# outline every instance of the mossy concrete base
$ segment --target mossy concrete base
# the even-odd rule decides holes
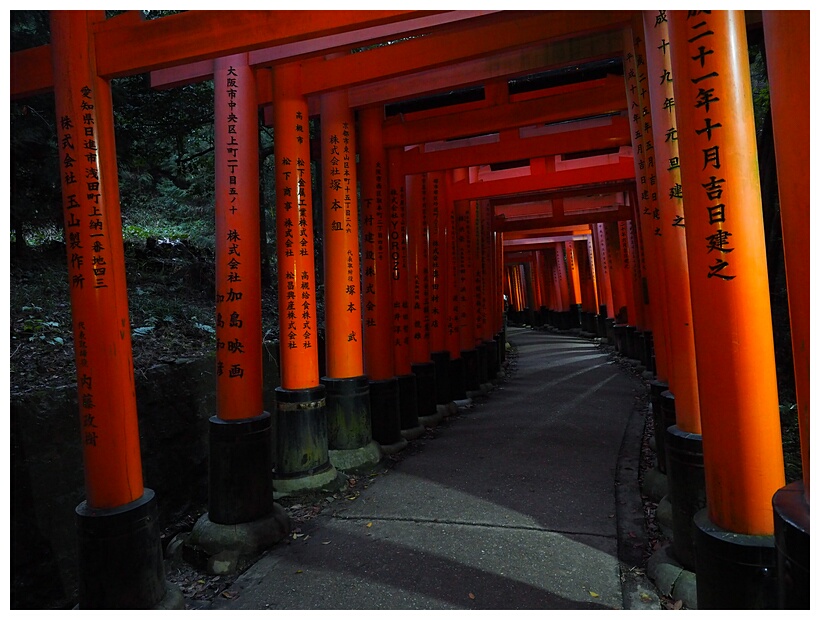
[[[317,472],[296,477],[281,478],[277,478],[275,474],[273,479],[274,499],[278,499],[282,497],[297,495],[303,492],[307,492],[319,490],[328,491],[336,491],[340,489],[344,486],[346,478],[343,474],[339,473],[333,465],[328,462],[328,468]]]
[[[421,423],[417,426],[412,428],[406,429],[402,429],[401,433],[404,439],[411,441],[417,439],[423,435],[425,431],[425,427]]]
[[[338,450],[329,449],[328,452],[330,462],[337,470],[346,471],[352,471],[364,467],[368,467],[377,464],[381,459],[382,453],[378,443],[371,441],[370,443],[362,447],[354,449]]]
[[[274,503],[274,507],[269,515],[250,522],[227,525],[211,522],[208,512],[202,515],[183,544],[195,555],[204,558],[207,566],[211,564],[206,561],[214,556],[228,552],[236,554],[237,558],[252,558],[282,540],[289,534],[291,526],[289,516],[280,505]]]
[[[668,491],[668,483],[666,474],[662,473],[657,467],[645,471],[641,487],[641,492],[645,495],[652,501],[656,503],[660,502],[663,497],[667,495]]]
[[[662,534],[667,538],[671,540],[673,537],[673,517],[672,506],[668,496],[664,496],[658,503],[656,511],[656,520],[660,527]]]
[[[424,427],[432,428],[437,426],[442,420],[444,416],[438,408],[440,406],[437,406],[435,414],[427,416],[419,416],[419,423]]]
[[[656,551],[649,559],[647,565],[647,575],[653,582],[658,590],[662,595],[671,597],[676,600],[680,600],[686,608],[697,609],[697,583],[695,573],[684,569],[671,552],[671,547],[667,545]]]
[[[445,404],[437,404],[437,412],[441,415],[442,419],[450,416],[457,412],[457,407],[455,407],[452,401]]]
[[[407,448],[409,444],[408,440],[403,437],[400,440],[391,444],[380,444],[380,449],[384,455],[391,455],[396,454]]]

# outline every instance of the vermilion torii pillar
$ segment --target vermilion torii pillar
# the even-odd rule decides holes
[[[569,306],[570,327],[578,327],[580,323],[580,309],[582,305],[582,294],[580,276],[574,243],[571,239],[565,242],[565,251],[567,266],[568,286],[570,293],[570,308]]]
[[[394,357],[394,367],[398,383],[398,388],[402,436],[410,441],[423,435],[424,427],[419,423],[416,382],[416,376],[412,373],[411,332],[407,232],[407,213],[405,176],[400,169],[400,152],[396,149],[389,149],[388,154],[390,199],[390,251],[392,275],[391,286],[393,303]]]
[[[699,401],[694,336],[687,257],[683,195],[680,177],[677,118],[673,87],[674,79],[669,48],[668,23],[665,18],[665,11],[643,11],[643,22],[653,135],[654,139],[661,235],[658,239],[664,263],[667,300],[668,349],[673,362],[669,366],[669,391],[661,393],[661,430],[665,435],[656,445],[662,446],[666,461],[667,485],[673,518],[673,551],[680,562],[691,571],[696,567],[691,522],[696,511],[704,507],[706,503]]]
[[[326,390],[319,380],[315,285],[315,271],[309,142],[309,124],[307,103],[301,92],[301,68],[298,64],[275,65],[272,70],[276,203],[281,383],[276,389],[277,400],[275,465],[273,475],[275,493],[284,495],[334,484],[338,475],[328,456],[326,405]]]
[[[320,379],[326,390],[329,459],[337,469],[350,470],[377,463],[381,457],[379,446],[372,438],[369,386],[363,365],[362,300],[359,241],[359,213],[357,191],[355,121],[345,90],[322,94],[320,103],[323,185],[323,234],[326,338],[326,376]]]
[[[274,503],[271,473],[271,415],[263,410],[261,302],[258,147],[258,118],[255,79],[245,53],[214,60],[215,231],[216,277],[216,381],[217,415],[209,419],[209,510],[196,523],[185,545],[205,551],[210,557],[229,550],[249,553],[249,539],[256,552],[281,540],[289,532],[289,519],[284,510]]]
[[[763,11],[763,17],[778,175],[780,207],[790,314],[790,321],[801,448],[803,479],[789,484],[776,492],[773,499],[775,540],[778,562],[779,606],[786,609],[808,609],[810,588],[809,573],[809,510],[810,488],[809,430],[810,385],[809,376],[810,285],[809,270],[810,241],[809,226],[810,171],[809,166],[810,84],[803,71],[808,61],[810,48],[808,11]]]
[[[166,585],[154,492],[143,487],[119,199],[113,113],[109,82],[97,76],[94,48],[90,39],[95,22],[104,21],[103,11],[51,11],[51,43],[69,283],[71,301],[86,499],[76,507],[79,544],[79,609],[119,609],[184,608],[184,602],[177,588]]]
[[[455,175],[455,171],[447,171],[445,175],[446,197],[446,211],[448,216],[445,221],[446,229],[445,234],[448,251],[447,255],[448,259],[445,266],[447,270],[446,287],[447,299],[446,303],[447,325],[446,347],[449,353],[450,363],[449,375],[450,379],[450,397],[453,402],[466,400],[466,369],[464,361],[461,355],[460,318],[460,271],[461,267],[459,250],[457,216],[455,205],[450,197],[449,189],[453,182]]]
[[[610,275],[610,267],[606,245],[606,240],[603,223],[597,223],[591,226],[597,280],[598,290],[598,335],[602,338],[608,337],[608,327],[610,320],[614,318],[612,294]]]
[[[361,181],[362,220],[364,351],[365,370],[369,380],[372,431],[374,440],[379,443],[383,452],[391,455],[407,446],[407,440],[402,437],[398,385],[394,370],[393,347],[394,343],[393,308],[391,284],[394,273],[391,246],[391,223],[388,208],[388,189],[387,164],[382,139],[383,106],[363,108],[359,113],[359,146],[360,150],[359,177]]]
[[[430,281],[428,231],[429,192],[427,174],[415,174],[406,176],[407,238],[408,281],[409,290],[408,295],[410,307],[410,352],[412,373],[415,375],[417,412],[419,423],[424,426],[433,426],[439,423],[442,416],[438,413],[436,403],[436,382],[435,365],[430,358],[430,318],[429,293]]]
[[[450,405],[454,400],[451,394],[450,364],[451,360],[447,345],[448,327],[448,317],[447,310],[450,269],[450,247],[447,236],[447,225],[450,219],[452,206],[447,197],[445,173],[440,171],[428,174],[428,199],[426,203],[429,210],[428,218],[429,228],[429,258],[430,280],[429,312],[430,356],[435,368],[436,402],[438,411],[443,415],[448,415],[452,412]]]
[[[473,255],[471,241],[472,228],[471,224],[474,207],[473,201],[461,200],[455,202],[457,233],[459,277],[459,334],[461,354],[465,366],[466,396],[471,397],[478,394],[480,390],[480,381],[478,367],[478,353],[475,347],[475,292]]]
[[[744,13],[740,11],[671,11],[668,18],[672,56],[691,293],[703,444],[707,507],[694,515],[697,568],[698,608],[767,608],[776,605],[775,558],[773,532],[772,496],[784,483],[784,474],[769,295]]]

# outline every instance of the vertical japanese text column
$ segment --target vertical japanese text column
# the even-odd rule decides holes
[[[446,282],[446,306],[447,324],[446,345],[450,359],[450,396],[453,401],[466,399],[466,380],[464,360],[461,356],[460,327],[460,271],[457,215],[454,202],[450,197],[449,189],[455,178],[457,172],[448,170],[445,174],[445,195],[447,216],[444,220],[447,251],[447,261],[444,266],[447,271]]]
[[[467,396],[472,392],[478,391],[480,387],[477,364],[478,355],[475,346],[475,289],[473,277],[474,271],[471,238],[471,219],[473,206],[472,201],[462,200],[455,202],[455,207],[458,245],[458,260],[459,276],[458,280],[459,296],[459,331],[461,355],[464,361]]]
[[[329,459],[327,445],[326,390],[319,380],[315,286],[315,267],[311,177],[309,143],[309,123],[307,103],[301,92],[301,68],[298,64],[275,65],[272,70],[276,204],[278,283],[278,305],[280,321],[280,345],[281,385],[276,388],[277,406],[274,490],[282,494],[320,487],[335,481],[337,473]]]
[[[364,364],[369,382],[372,435],[385,453],[392,453],[408,445],[401,435],[401,424],[399,414],[398,385],[394,371],[394,333],[391,283],[394,272],[391,245],[391,221],[388,209],[388,188],[387,165],[382,138],[383,106],[372,106],[359,111],[359,178],[361,182],[362,222],[362,240],[364,343]]]
[[[810,81],[804,71],[809,57],[810,45],[809,11],[764,11],[763,16],[776,156],[787,287],[802,463],[802,479],[791,483],[777,491],[773,499],[778,566],[779,602],[781,609],[809,609],[809,512],[810,490],[809,430],[810,388],[809,374],[810,288],[809,265],[810,245],[809,222],[810,172],[809,167]]]
[[[668,18],[673,71],[683,194],[703,444],[707,507],[695,515],[699,607],[769,607],[775,597],[772,496],[784,483],[784,474],[769,295],[744,13],[740,11],[671,11]],[[748,562],[749,549],[757,549],[756,562]]]
[[[572,239],[565,242],[565,249],[567,265],[568,287],[570,291],[570,327],[577,327],[579,323],[579,314],[582,303],[581,281]]]
[[[109,82],[97,75],[92,37],[93,23],[104,20],[103,11],[51,11],[51,42],[59,157],[78,392],[80,437],[82,443],[86,499],[76,507],[79,547],[79,608],[84,609],[107,608],[152,608],[167,596],[154,493],[143,485],[121,223],[112,101]]]
[[[643,250],[648,302],[645,306],[648,317],[647,323],[651,325],[657,389],[668,387],[668,352],[667,303],[664,282],[666,278],[658,238],[662,233],[660,226],[660,212],[657,205],[658,186],[655,171],[656,154],[652,132],[652,120],[649,104],[649,78],[644,54],[643,28],[638,15],[632,29],[626,31],[624,43],[625,55],[624,60],[625,82],[629,120],[631,128],[637,189],[636,225],[640,232]]]
[[[691,571],[695,569],[694,546],[691,527],[692,516],[706,504],[698,388],[684,216],[683,194],[680,175],[677,120],[666,11],[643,11],[643,20],[650,99],[658,185],[658,203],[661,233],[658,237],[666,275],[668,349],[673,362],[668,369],[669,391],[661,393],[661,426],[666,434],[662,440],[666,457],[669,495],[673,513],[673,551],[680,562]]]
[[[416,385],[416,378],[411,368],[410,300],[409,293],[410,289],[408,263],[406,186],[405,176],[401,168],[401,149],[391,148],[388,153],[390,204],[390,251],[392,267],[391,287],[393,300],[394,364],[398,387],[402,434],[405,439],[415,439],[423,433],[423,428],[418,420],[418,409]]]
[[[410,305],[410,341],[411,369],[416,378],[417,412],[421,424],[428,426],[437,423],[441,418],[437,415],[435,366],[430,357],[429,294],[429,263],[428,218],[430,191],[429,193],[427,174],[414,174],[406,177],[407,236],[408,260],[408,294]]]
[[[362,299],[359,242],[359,208],[357,189],[355,118],[349,106],[346,90],[322,94],[320,99],[323,191],[325,319],[326,323],[326,376],[320,379],[326,390],[329,458],[336,468],[346,470],[377,463],[380,457],[378,446],[372,439],[369,387],[363,368]]]
[[[273,508],[270,469],[270,414],[263,411],[260,236],[258,158],[258,121],[256,83],[245,53],[214,60],[215,225],[216,327],[216,379],[217,415],[210,419],[209,432],[210,453],[209,466],[209,520],[215,523],[230,524],[249,522],[268,514]]]
[[[439,171],[428,173],[429,245],[430,291],[429,304],[430,336],[430,356],[435,368],[436,392],[436,402],[443,414],[450,413],[446,406],[452,401],[450,385],[450,355],[447,347],[448,321],[447,313],[448,281],[450,258],[449,245],[447,241],[447,225],[450,215],[450,204],[447,198],[445,173]]]

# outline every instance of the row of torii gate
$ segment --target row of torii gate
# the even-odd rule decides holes
[[[654,406],[674,412],[664,440],[673,449],[697,455],[692,463],[667,466],[675,523],[675,551],[685,563],[697,564],[699,607],[808,607],[809,466],[808,83],[801,71],[809,57],[808,11],[668,11],[285,11],[189,12],[144,22],[134,11],[106,20],[101,11],[52,11],[51,45],[12,54],[12,98],[53,90],[55,94],[87,499],[77,508],[81,566],[80,608],[178,606],[180,598],[164,580],[153,494],[142,479],[121,230],[110,79],[150,71],[156,88],[212,78],[215,95],[217,414],[211,419],[208,527],[239,532],[240,539],[260,523],[270,544],[286,533],[274,496],[333,484],[339,469],[362,467],[401,447],[457,400],[494,378],[503,360],[505,295],[516,312],[544,309],[559,326],[615,323],[636,342],[652,343]],[[767,46],[805,480],[785,486],[746,32],[762,26]],[[262,105],[274,131],[281,382],[273,415],[262,410],[257,118]],[[309,118],[319,114],[321,127],[326,376],[319,377]],[[561,84],[520,78],[563,68],[589,66],[616,58],[624,73]],[[479,94],[386,117],[386,105],[479,85]]]

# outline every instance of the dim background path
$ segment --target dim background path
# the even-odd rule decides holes
[[[512,373],[499,387],[428,434],[420,447],[403,456],[390,470],[382,468],[358,497],[301,526],[301,536],[273,548],[231,586],[232,598],[219,597],[211,603],[214,609],[525,609],[658,608],[656,595],[630,569],[630,539],[643,525],[637,486],[639,448],[643,422],[635,404],[645,387],[588,340],[576,336],[509,327],[508,340],[515,348]],[[619,539],[622,548],[626,563],[618,562]]]

